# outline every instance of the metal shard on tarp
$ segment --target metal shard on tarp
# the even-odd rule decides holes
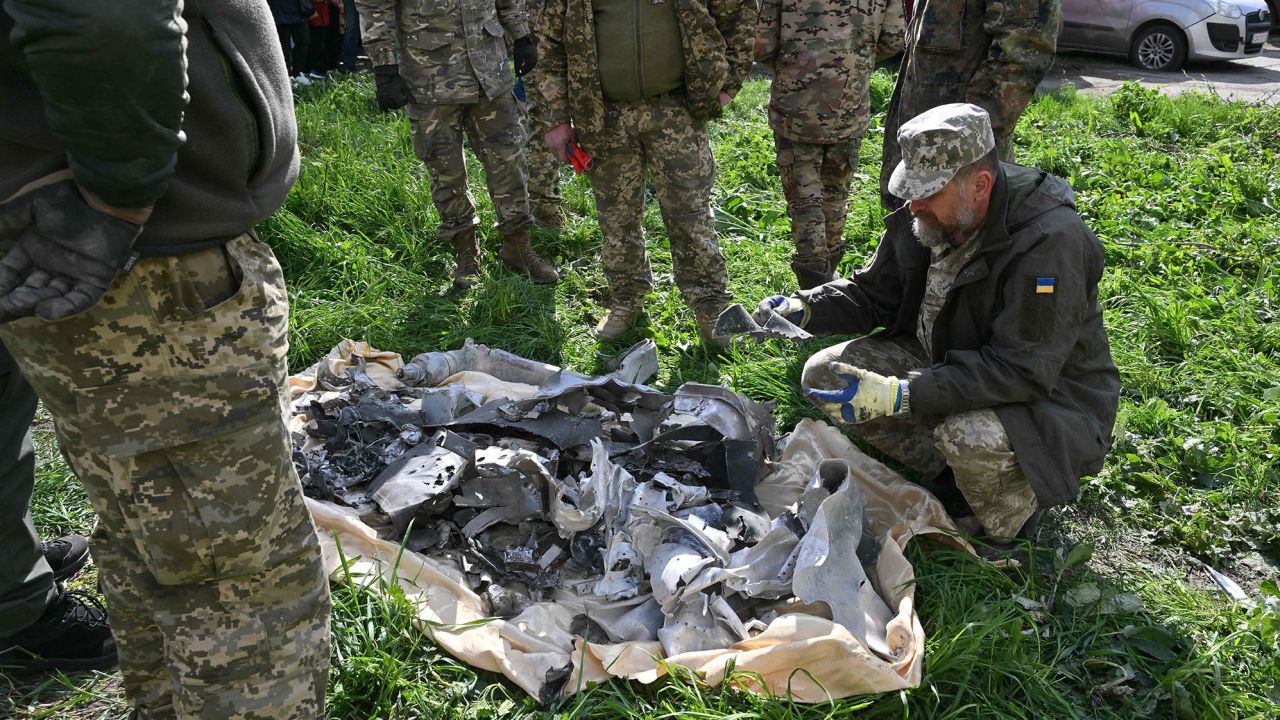
[[[713,336],[726,337],[743,333],[760,342],[770,339],[801,341],[810,339],[814,336],[772,311],[764,326],[760,325],[741,304],[732,304],[722,311],[713,330]]]

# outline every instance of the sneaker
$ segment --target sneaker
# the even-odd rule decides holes
[[[624,306],[614,306],[607,315],[600,320],[595,328],[595,333],[600,340],[607,341],[617,339],[627,332],[635,323],[642,311],[642,307]]]
[[[64,581],[75,575],[87,562],[89,556],[88,539],[81,535],[73,533],[42,543],[42,551],[45,559],[52,569],[55,581]]]
[[[70,671],[77,670],[107,670],[117,665],[117,651],[106,610],[97,599],[81,591],[63,591],[46,610],[43,616],[34,624],[11,636],[0,638],[0,670],[12,673],[42,672],[52,670]]]
[[[295,77],[293,79],[293,83],[298,86],[309,86],[313,83],[305,74],[300,73]]]

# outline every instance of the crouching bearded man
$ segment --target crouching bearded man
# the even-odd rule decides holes
[[[1081,477],[1098,471],[1109,448],[1120,387],[1096,293],[1104,262],[1102,245],[1076,212],[1073,192],[1067,182],[1037,169],[999,162],[988,112],[972,104],[958,103],[935,107],[904,124],[897,133],[903,157],[892,173],[890,190],[908,204],[887,216],[885,230],[870,266],[854,275],[785,297],[767,298],[755,310],[758,321],[776,312],[815,334],[865,334],[815,353],[807,362],[801,379],[806,396],[838,424],[913,471],[920,482],[941,495],[958,490],[976,520],[969,529],[998,543],[1033,530],[1044,508],[1074,501]]]

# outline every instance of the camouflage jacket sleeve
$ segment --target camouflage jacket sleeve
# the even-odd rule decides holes
[[[887,0],[887,5],[877,42],[876,54],[878,62],[885,60],[897,54],[903,47],[905,32],[904,9],[903,0]]]
[[[757,62],[774,67],[781,40],[781,0],[763,0],[757,24],[754,53],[754,58]]]
[[[529,35],[530,31],[528,17],[525,0],[497,0],[496,5],[497,14],[507,37],[513,41]]]
[[[175,170],[177,152],[186,139],[180,130],[187,101],[184,29],[180,0],[112,0],[108,2],[85,2],[81,0],[5,0],[4,9],[14,22],[11,38],[42,98],[50,129],[65,146],[75,181],[113,206],[138,207],[150,205],[160,196]]]
[[[360,18],[362,42],[374,66],[398,64],[400,47],[398,21],[400,0],[356,0],[357,9]]]
[[[536,108],[535,119],[544,131],[565,123],[569,123],[571,119],[568,85],[568,67],[564,39],[566,0],[546,0],[541,10],[538,24],[535,30],[538,40],[538,61],[529,88],[533,95],[532,105]]]
[[[729,65],[728,77],[723,91],[733,95],[740,90],[751,68],[758,9],[756,0],[709,0],[708,8],[713,16],[725,42],[725,56]]]
[[[1060,0],[988,0],[983,26],[992,39],[987,55],[970,80],[966,100],[989,110],[995,135],[1000,138],[1011,133],[1017,120],[1033,95],[1036,87],[1047,73],[1053,62],[1061,10]]]

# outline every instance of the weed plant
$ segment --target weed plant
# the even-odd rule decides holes
[[[1112,452],[1100,474],[1084,481],[1081,502],[1057,513],[1019,570],[1002,570],[966,555],[913,545],[919,612],[928,636],[923,684],[911,691],[807,706],[704,685],[682,673],[651,685],[612,681],[544,709],[500,677],[476,672],[443,653],[414,629],[402,598],[354,582],[336,583],[329,717],[338,718],[812,718],[1280,718],[1280,596],[1274,580],[1280,553],[1280,275],[1272,259],[1280,255],[1280,111],[1185,94],[1174,100],[1130,84],[1104,100],[1078,96],[1069,90],[1034,100],[1016,134],[1018,160],[1063,176],[1075,187],[1080,212],[1104,244],[1109,267],[1099,292],[1124,388]],[[405,117],[375,112],[370,81],[363,77],[299,91],[302,174],[285,207],[259,228],[286,268],[292,306],[290,363],[304,368],[345,337],[408,354],[456,347],[466,338],[585,372],[600,372],[606,359],[644,336],[657,341],[662,362],[656,385],[670,390],[687,381],[722,383],[760,400],[773,401],[783,429],[814,413],[796,390],[803,362],[819,345],[737,344],[724,356],[705,353],[672,279],[669,249],[655,202],[644,216],[656,284],[638,328],[614,343],[598,344],[588,330],[607,307],[606,284],[598,262],[600,237],[588,183],[566,170],[562,188],[572,216],[563,234],[535,233],[535,244],[562,269],[564,280],[555,287],[538,286],[502,268],[494,255],[499,239],[478,163],[469,157],[485,253],[483,283],[466,294],[450,290],[451,249],[437,238],[425,167],[413,156]],[[718,171],[714,208],[735,299],[746,304],[792,289],[789,230],[764,111],[768,81],[752,81],[712,128]],[[877,184],[884,112],[893,78],[879,71],[872,82],[873,116],[853,186],[844,273],[851,273],[873,254],[882,225]],[[118,717],[124,714],[112,675],[89,675],[11,686],[8,713],[22,717]],[[44,534],[92,527],[91,513],[43,425],[36,519]],[[1258,605],[1238,604],[1211,584],[1202,561],[1238,579]]]

